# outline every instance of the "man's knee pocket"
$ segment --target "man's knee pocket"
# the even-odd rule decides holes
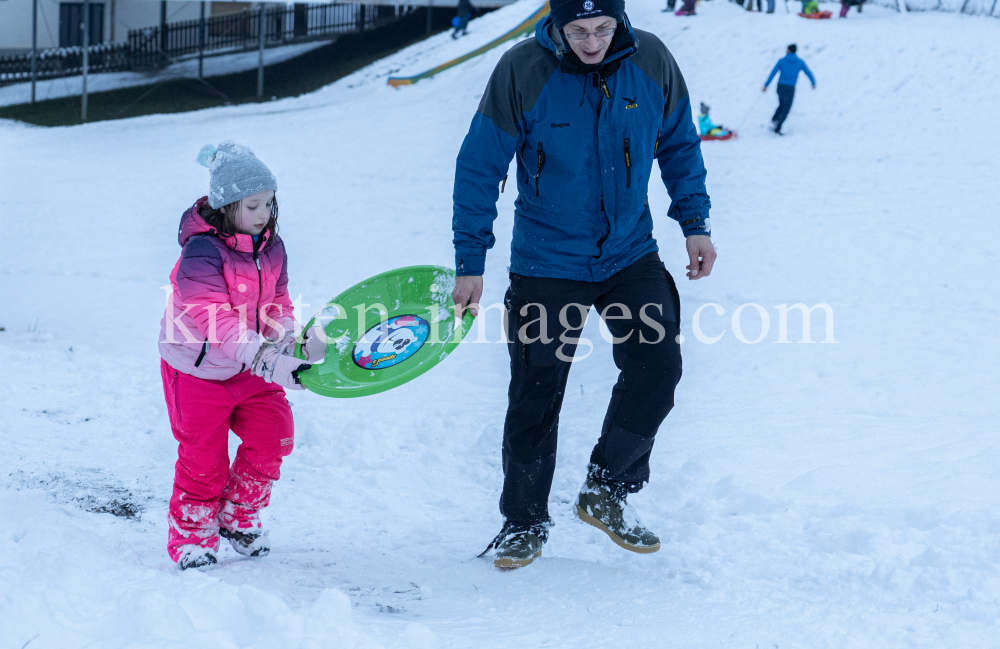
[[[680,378],[682,371],[682,361],[680,347],[676,337],[676,322],[662,322],[661,324],[669,333],[657,342],[644,342],[640,339],[629,345],[627,351],[627,360],[623,359],[623,369],[627,372],[641,377],[642,381],[657,385],[676,385]]]
[[[520,367],[533,368],[549,368],[571,363],[577,357],[577,348],[582,344],[585,356],[590,354],[586,347],[593,345],[588,340],[580,340],[590,305],[571,303],[561,306],[558,311],[537,303],[520,303],[508,300],[507,307],[507,339],[512,363]]]
[[[508,308],[507,340],[512,364],[522,368],[544,368],[556,366],[560,363],[559,354],[561,342],[553,336],[559,336],[548,327],[543,330],[540,321],[544,322],[544,318],[535,313],[529,307],[527,315],[521,315],[519,306],[513,305]],[[561,349],[564,356],[568,354],[565,344]]]

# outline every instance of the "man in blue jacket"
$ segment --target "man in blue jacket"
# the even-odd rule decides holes
[[[812,84],[812,89],[816,90],[816,80],[804,61],[797,56],[797,44],[788,45],[786,56],[780,59],[773,68],[763,88],[763,92],[766,92],[770,83],[776,74],[780,73],[776,90],[779,98],[779,105],[772,118],[771,130],[781,136],[781,128],[789,113],[794,99],[795,88],[800,72],[804,72]]]
[[[672,56],[656,36],[631,28],[621,0],[550,0],[551,14],[536,27],[535,37],[512,47],[501,59],[493,73],[456,161],[453,223],[457,278],[453,296],[459,311],[467,307],[477,314],[482,291],[486,251],[494,245],[493,224],[511,159],[516,157],[516,198],[509,285],[505,300],[511,375],[503,445],[504,485],[499,507],[506,523],[491,545],[497,567],[522,567],[540,555],[550,522],[547,503],[555,466],[558,419],[568,375],[587,313],[595,305],[614,337],[614,359],[620,372],[575,510],[580,518],[605,532],[624,549],[644,553],[658,550],[659,538],[639,522],[625,498],[649,480],[649,457],[657,429],[672,407],[674,388],[681,375],[679,300],[674,282],[660,260],[646,193],[654,158],[672,201],[669,215],[681,225],[690,259],[689,280],[709,275],[716,256],[711,240],[705,170],[685,82]]]

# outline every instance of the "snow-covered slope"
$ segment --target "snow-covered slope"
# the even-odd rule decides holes
[[[457,59],[485,45],[507,33],[529,18],[544,5],[544,0],[522,0],[487,14],[471,22],[467,34],[456,39],[439,37],[416,44],[404,55],[393,57],[393,62],[399,66],[392,76],[406,77],[420,74],[430,69]]]
[[[997,133],[988,123],[1000,108],[1000,21],[952,14],[908,14],[872,7],[843,21],[807,21],[788,14],[747,14],[731,3],[702,2],[696,19],[661,13],[662,3],[630,1],[633,24],[661,35],[685,71],[693,100],[708,102],[717,121],[742,127],[740,140],[704,146],[720,260],[710,279],[682,284],[685,371],[675,409],[659,433],[650,486],[632,501],[666,543],[654,556],[629,555],[570,511],[615,378],[611,353],[592,320],[586,331],[595,351],[570,374],[552,502],[555,524],[543,558],[524,570],[503,574],[476,556],[499,529],[500,443],[506,397],[507,351],[500,343],[468,343],[420,380],[381,395],[344,401],[293,393],[298,448],[286,461],[266,518],[275,548],[265,560],[244,560],[225,548],[220,568],[204,573],[178,573],[165,555],[166,508],[175,457],[160,386],[156,338],[180,213],[204,190],[207,175],[192,159],[203,144],[233,138],[251,145],[278,176],[293,295],[300,295],[306,317],[343,288],[393,266],[452,262],[450,223],[453,162],[487,79],[506,46],[415,86],[392,90],[384,79],[436,42],[416,46],[311,95],[292,100],[51,130],[0,121],[0,326],[0,442],[0,646],[5,647],[390,647],[995,647],[1000,594],[1000,454],[997,449],[998,319]],[[783,139],[764,129],[776,99],[759,91],[772,63],[794,41],[820,81],[815,93],[802,83]],[[836,344],[778,344],[778,304],[831,305]],[[485,302],[498,303],[504,294],[514,195],[501,195],[497,246],[487,260]],[[666,266],[680,279],[685,262],[679,227],[667,218],[668,197],[653,181],[650,201]],[[770,329],[757,345],[737,341],[730,318],[749,302],[770,313]],[[741,323],[748,341],[761,332],[757,310],[747,306]],[[725,335],[715,344],[700,343],[691,324],[696,308],[711,303],[700,316],[704,336]],[[489,340],[499,340],[496,310],[487,314]],[[817,311],[812,340],[825,338]],[[801,339],[793,316],[787,339]]]
[[[931,11],[958,12],[970,15],[995,16],[1000,17],[997,12],[997,4],[995,0],[869,0],[876,4],[899,11],[912,12]]]

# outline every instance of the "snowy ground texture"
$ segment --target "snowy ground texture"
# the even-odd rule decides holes
[[[665,543],[657,555],[631,555],[573,517],[571,510],[616,374],[593,317],[586,331],[596,347],[571,373],[551,506],[556,523],[543,557],[526,569],[504,574],[476,556],[499,529],[500,445],[508,361],[504,345],[467,343],[425,377],[388,393],[344,402],[295,392],[296,443],[265,516],[275,545],[269,558],[246,561],[225,547],[214,571],[179,573],[166,556],[166,508],[175,456],[159,380],[156,339],[180,213],[202,193],[208,178],[193,159],[202,144],[233,138],[251,145],[279,177],[283,235],[290,253],[292,294],[302,296],[306,317],[343,288],[386,269],[413,264],[452,264],[450,222],[453,161],[500,49],[411,87],[391,89],[384,79],[448,37],[415,46],[304,98],[52,130],[0,121],[0,210],[4,234],[0,268],[0,444],[0,648],[82,647],[638,647],[841,648],[1000,647],[1000,457],[997,388],[1000,382],[997,161],[1000,133],[987,125],[1000,110],[1000,22],[989,18],[871,8],[846,20],[805,21],[792,14],[748,14],[732,3],[703,2],[695,19],[661,13],[662,2],[629,0],[632,22],[663,37],[686,74],[693,100],[709,103],[716,121],[741,127],[739,140],[704,146],[720,259],[710,279],[683,283],[685,375],[652,457],[653,481],[632,502]],[[765,130],[776,99],[759,91],[768,70],[793,41],[820,81],[815,93],[802,83],[783,139]],[[837,344],[778,344],[778,304],[830,304]],[[504,290],[514,195],[501,195],[497,247],[487,261],[485,302],[499,302]],[[654,175],[650,198],[664,259],[675,278],[684,275],[683,241]],[[770,328],[757,345],[738,341],[730,317],[749,302],[770,313]],[[760,335],[760,315],[750,306],[742,311],[741,334],[751,342]],[[724,335],[714,345],[698,342],[691,323],[696,308],[710,302],[701,319],[704,336]],[[496,311],[488,313],[490,339],[499,338]],[[787,339],[799,341],[801,328],[792,317]],[[818,311],[812,340],[824,339]]]
[[[968,15],[989,15],[998,16],[996,9],[997,3],[993,0],[871,0],[876,4],[898,10],[914,12],[919,11],[933,11],[956,12],[964,13]]]

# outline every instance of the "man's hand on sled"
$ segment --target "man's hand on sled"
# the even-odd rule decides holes
[[[689,280],[695,280],[710,275],[717,256],[714,245],[710,237],[706,235],[694,235],[686,237],[686,246],[690,261],[690,265],[686,266],[688,271],[687,276]]]
[[[469,308],[473,316],[478,316],[479,310],[479,305],[483,292],[483,276],[457,276],[455,287],[452,295],[455,306],[455,316],[459,319],[463,317],[465,308]]]

